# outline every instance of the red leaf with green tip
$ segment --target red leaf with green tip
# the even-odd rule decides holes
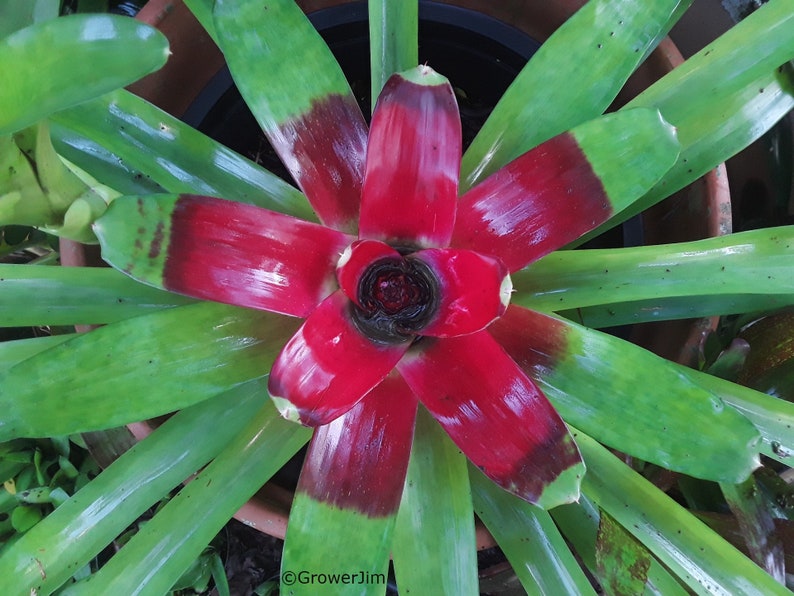
[[[294,0],[271,0],[265,5],[258,0],[216,0],[213,13],[218,42],[241,94],[281,159],[324,223],[339,230],[354,232],[357,223],[367,143],[367,125],[343,73],[330,50]]]
[[[305,460],[291,510],[284,548],[282,570],[289,571],[310,570],[323,573],[352,574],[362,572],[361,582],[356,582],[355,594],[382,594],[387,572],[394,528],[409,460],[417,409],[417,399],[396,372],[390,375],[344,416],[316,429]],[[299,585],[296,593],[315,594],[318,586]]]
[[[337,279],[340,287],[351,301],[360,306],[359,295],[359,285],[362,277],[373,264],[383,259],[398,259],[402,258],[398,251],[381,242],[372,240],[361,240],[353,243],[346,249],[340,258],[337,267]]]
[[[551,36],[525,66],[501,98],[467,151],[462,162],[462,184],[468,189],[523,153],[554,136],[602,114],[614,100],[626,81],[667,33],[693,0],[590,0],[586,2],[529,2],[530,9],[556,15],[558,19],[578,8]],[[692,101],[693,95],[686,95],[685,102]]]
[[[499,256],[512,272],[576,239],[643,194],[673,165],[678,154],[678,145],[673,128],[654,110],[636,110],[620,115],[612,115],[594,120],[553,138],[516,159],[461,197],[452,242],[453,246]]]
[[[507,270],[501,261],[472,251],[451,249],[427,249],[414,253],[410,256],[429,266],[438,283],[438,304],[435,318],[420,331],[422,335],[441,337],[457,336],[476,332],[482,329],[504,313],[509,301],[512,286]]]
[[[214,198],[192,195],[157,195],[115,200],[93,227],[102,245],[104,259],[133,277],[148,284],[195,297],[302,317],[306,316],[336,288],[334,270],[338,257],[354,238],[322,226],[249,205]]]
[[[448,245],[454,224],[461,153],[461,125],[454,93],[447,79],[424,65],[394,76],[388,80],[380,96],[374,113],[369,137],[361,208],[360,233],[361,237],[378,239],[391,244],[430,247]]]
[[[548,508],[577,499],[584,468],[575,443],[562,420],[540,390],[526,376],[486,331],[459,337],[425,341],[399,362],[398,369],[418,397],[467,457],[495,482],[507,490],[532,503]]]
[[[309,426],[318,426],[329,423],[349,410],[366,394],[385,378],[409,347],[409,342],[393,344],[375,343],[362,335],[350,317],[351,303],[340,289],[327,298],[309,317],[277,357],[270,374],[268,389],[283,416]]]
[[[507,165],[462,197],[453,244],[502,256],[512,271],[518,269],[574,239],[589,229],[591,222],[604,222],[613,211],[603,187],[572,134],[565,133],[550,140]]]
[[[669,362],[639,347],[609,335],[585,328],[569,321],[514,306],[487,329],[510,356],[541,388],[569,424],[593,434],[600,442],[646,461],[694,476],[711,480],[736,482],[745,478],[758,464],[759,434],[749,420],[723,402],[716,394],[687,378],[684,368]],[[615,421],[626,417],[630,412],[631,424],[616,425]]]
[[[350,411],[328,424],[318,427],[314,434],[301,474],[298,490],[315,500],[343,509],[354,510],[366,516],[381,517],[396,515],[398,509],[411,448],[416,414],[417,401],[412,391],[395,371],[387,377]]]
[[[418,289],[410,281],[401,284],[385,275],[372,277],[367,274],[384,262],[393,262],[392,272],[398,271],[397,279],[411,278],[410,271],[419,268],[429,273],[427,283],[435,287],[432,293],[436,299],[431,308],[435,309],[429,323],[417,330],[419,334],[440,337],[462,335],[481,330],[504,312],[509,301],[512,286],[506,268],[499,260],[470,251],[451,249],[425,249],[404,257],[396,250],[381,242],[372,240],[362,240],[354,243],[344,251],[337,268],[337,277],[341,288],[354,303],[367,310],[360,300],[362,290],[374,303],[386,307],[383,303],[387,299],[409,302],[412,297],[410,289]]]

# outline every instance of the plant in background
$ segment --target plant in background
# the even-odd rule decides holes
[[[5,490],[0,495],[0,538],[7,541],[15,534],[23,533],[32,527],[56,506],[62,503],[99,473],[98,465],[88,456],[84,445],[75,445],[67,438],[42,440],[18,439],[0,444],[0,468]]]
[[[162,40],[147,28],[107,17],[67,17],[35,25],[6,37],[0,52],[9,68],[0,89],[6,168],[0,205],[5,222],[44,226],[67,237],[89,240],[96,229],[107,261],[154,286],[257,309],[196,301],[143,285],[114,271],[0,265],[2,324],[108,324],[89,333],[0,344],[0,438],[41,437],[103,429],[176,411],[164,424],[0,554],[0,577],[12,577],[19,593],[55,591],[149,507],[189,475],[202,470],[98,572],[69,593],[163,593],[170,588],[237,508],[312,437],[287,530],[282,577],[291,592],[317,591],[304,573],[351,574],[352,590],[380,593],[392,552],[398,585],[406,591],[439,585],[448,593],[477,593],[473,510],[486,523],[528,591],[594,592],[564,538],[609,592],[783,592],[782,552],[759,549],[763,571],[648,480],[660,469],[721,484],[728,501],[748,519],[765,508],[736,498],[762,454],[783,466],[794,445],[792,404],[662,359],[635,346],[552,313],[572,312],[589,325],[608,309],[610,323],[730,313],[792,304],[792,228],[776,228],[677,245],[608,250],[550,251],[619,223],[692,181],[746,145],[791,109],[794,1],[774,0],[613,115],[600,117],[631,73],[689,5],[682,1],[591,1],[561,28],[525,67],[462,158],[457,202],[458,132],[447,83],[416,63],[416,3],[370,1],[374,98],[393,72],[409,71],[386,85],[369,134],[337,62],[292,1],[193,1],[187,3],[221,47],[241,92],[304,195],[127,92],[104,93],[125,81],[87,71],[58,77],[64,64],[115,51],[129,81],[162,63]],[[268,384],[280,409],[319,427],[314,431],[281,418],[266,394]],[[634,471],[604,446],[645,462]],[[504,311],[506,270],[516,289]],[[63,50],[39,60],[55,39]],[[469,466],[442,426],[477,466]],[[440,425],[416,407],[415,393]],[[678,143],[659,115],[675,127]]]

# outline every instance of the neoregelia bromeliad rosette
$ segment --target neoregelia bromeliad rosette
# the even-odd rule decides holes
[[[508,305],[511,291],[510,273],[577,238],[641,195],[673,164],[679,148],[673,128],[654,110],[635,110],[599,118],[541,144],[458,197],[461,131],[454,91],[446,79],[425,65],[390,78],[379,98],[368,137],[361,113],[347,101],[333,96],[306,117],[330,119],[328,138],[302,138],[286,125],[281,135],[292,154],[304,152],[314,158],[314,171],[292,170],[327,227],[248,205],[202,196],[152,196],[116,201],[96,226],[105,259],[139,280],[183,294],[307,319],[278,357],[270,374],[269,391],[284,416],[323,429],[318,434],[349,433],[344,449],[359,453],[354,479],[371,478],[372,487],[350,486],[322,499],[339,499],[369,512],[395,511],[407,464],[418,398],[466,455],[496,483],[528,501],[546,507],[576,500],[584,467],[573,438],[545,396],[500,345],[488,326],[501,317],[500,334],[519,318],[523,327],[556,328],[548,317]],[[326,143],[342,143],[354,158],[366,143],[365,167],[332,159],[346,151],[321,151]],[[307,467],[302,484],[322,485],[322,474]],[[374,433],[384,434],[375,458],[366,455]],[[389,470],[389,480],[378,479],[377,468]],[[636,167],[638,145],[644,147],[641,167]]]

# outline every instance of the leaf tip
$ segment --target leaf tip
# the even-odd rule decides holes
[[[580,487],[586,471],[584,463],[580,461],[579,462],[562,471],[553,481],[546,485],[535,501],[534,504],[545,510],[548,510],[561,505],[578,502],[580,495]]]
[[[282,417],[287,420],[296,423],[303,424],[298,410],[294,405],[294,404],[287,399],[274,394],[272,391],[269,391],[270,398]]]

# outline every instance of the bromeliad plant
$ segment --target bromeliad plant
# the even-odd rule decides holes
[[[512,288],[509,274],[584,234],[648,190],[674,162],[679,150],[673,131],[655,110],[637,110],[598,119],[539,145],[458,198],[461,128],[452,86],[426,65],[390,78],[379,97],[367,139],[363,117],[350,99],[332,96],[315,105],[307,120],[324,113],[336,115],[340,134],[329,141],[359,148],[354,157],[366,157],[362,182],[353,173],[359,159],[330,165],[355,187],[322,193],[334,184],[330,173],[318,170],[317,179],[301,184],[308,197],[322,196],[316,210],[329,226],[358,232],[358,236],[244,204],[194,195],[145,197],[115,201],[95,226],[106,261],[145,283],[184,294],[308,319],[276,357],[268,379],[269,395],[285,418],[316,428],[340,420],[314,437],[313,447],[333,462],[335,450],[350,448],[357,465],[347,461],[331,474],[318,460],[320,478],[304,480],[304,490],[344,510],[395,515],[407,466],[418,398],[473,463],[498,484],[531,503],[551,507],[577,500],[584,468],[572,437],[544,395],[486,330],[497,318],[507,325],[495,337],[520,345],[532,327],[554,334],[547,341],[564,344],[564,332],[553,333],[554,320],[517,307],[506,313]],[[319,489],[326,474],[346,488],[339,494]],[[711,398],[705,391],[694,394],[710,410]],[[726,409],[721,417],[741,419],[738,413]],[[392,481],[381,479],[376,470],[386,470]]]
[[[290,518],[282,576],[291,591],[316,593],[310,574],[350,574],[354,591],[383,592],[380,582],[392,554],[399,588],[418,591],[440,584],[447,593],[477,592],[473,509],[493,533],[528,591],[593,592],[559,530],[609,591],[714,592],[783,592],[778,571],[764,572],[602,446],[673,471],[731,486],[746,481],[762,454],[782,463],[794,445],[791,404],[668,362],[630,344],[553,314],[574,309],[586,324],[606,305],[614,323],[761,309],[794,302],[790,261],[794,231],[782,228],[672,246],[596,251],[556,251],[625,219],[688,183],[750,142],[794,106],[788,61],[794,56],[794,1],[775,0],[615,114],[600,117],[629,75],[689,5],[678,1],[591,1],[560,29],[528,64],[463,157],[453,88],[428,66],[416,67],[416,3],[370,1],[374,96],[379,95],[369,131],[338,65],[297,6],[291,0],[187,2],[223,50],[238,87],[321,223],[314,223],[301,193],[121,90],[69,107],[107,89],[83,87],[58,105],[0,95],[19,112],[0,127],[33,169],[27,188],[47,207],[54,191],[37,172],[66,167],[93,193],[90,208],[65,222],[73,201],[37,224],[81,240],[95,232],[108,263],[146,284],[209,302],[195,302],[139,284],[113,271],[3,267],[5,324],[111,323],[87,334],[3,345],[1,437],[45,436],[96,430],[176,411],[168,421],[0,555],[0,577],[14,577],[21,593],[54,591],[165,492],[207,464],[98,574],[71,589],[79,593],[165,592],[235,510],[311,437]],[[40,30],[67,30],[56,20],[14,33],[6,48],[41,48]],[[140,69],[156,67],[158,37],[141,36]],[[53,154],[42,118],[48,115],[55,144],[70,161],[35,159]],[[20,305],[21,296],[38,282],[55,292]],[[91,41],[76,35],[68,47],[91,52]],[[618,565],[608,557],[630,556],[632,565]],[[36,142],[18,129],[36,125]]]

